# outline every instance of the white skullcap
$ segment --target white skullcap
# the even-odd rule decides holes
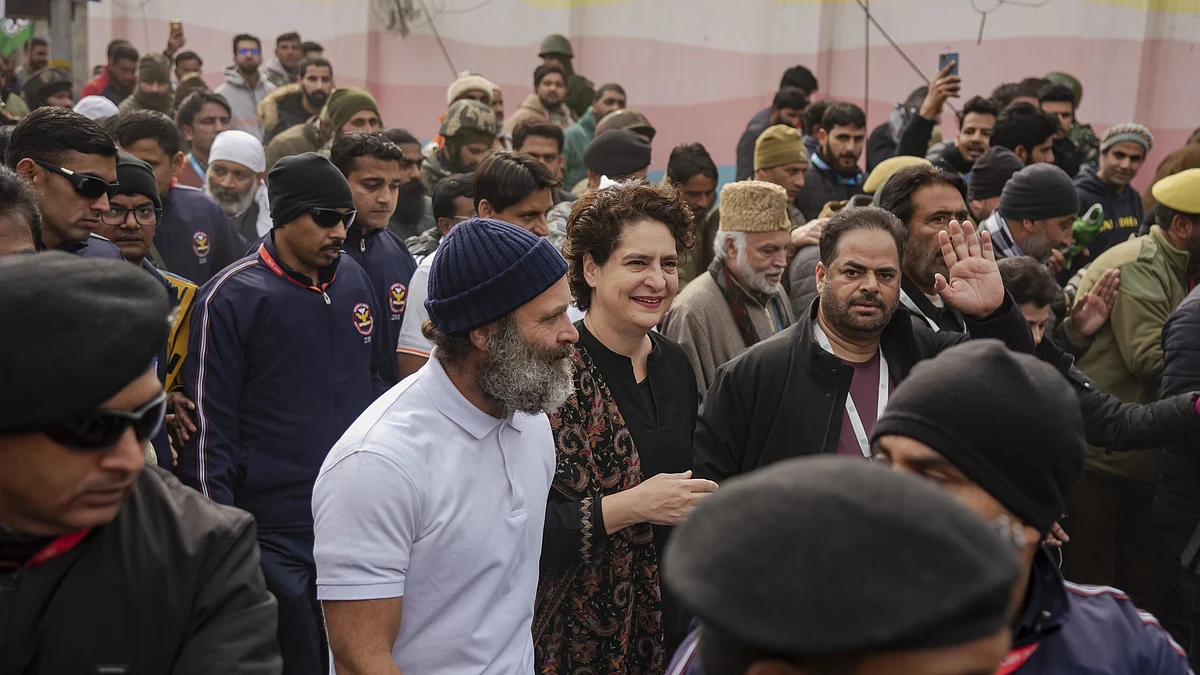
[[[211,147],[208,160],[210,165],[217,160],[229,161],[242,165],[256,173],[262,173],[266,171],[266,164],[264,148],[261,142],[249,133],[238,130],[228,130],[218,134]]]
[[[117,105],[104,96],[96,95],[84,97],[77,102],[73,108],[74,112],[78,113],[91,120],[96,120],[105,119],[117,115],[119,111]]]

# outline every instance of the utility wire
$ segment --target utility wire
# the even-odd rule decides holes
[[[428,24],[451,71],[451,75],[456,77],[458,72],[442,40],[427,6],[425,0],[420,0],[422,7],[429,19]]]

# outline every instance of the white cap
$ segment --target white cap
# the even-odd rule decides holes
[[[228,130],[218,134],[211,147],[208,160],[210,165],[217,160],[230,161],[241,165],[256,173],[262,173],[266,171],[266,164],[264,147],[260,141],[249,133],[238,130]]]
[[[119,111],[117,105],[104,96],[96,95],[84,97],[77,102],[73,108],[74,112],[78,113],[91,120],[96,120],[105,119],[117,115]]]

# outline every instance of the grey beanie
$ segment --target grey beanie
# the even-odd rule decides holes
[[[1002,217],[1011,220],[1039,220],[1079,214],[1079,198],[1071,178],[1058,166],[1047,163],[1036,163],[1028,166],[1014,174],[1004,187],[1001,196],[999,208]]]

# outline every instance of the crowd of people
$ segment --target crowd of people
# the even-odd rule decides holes
[[[144,53],[120,39],[75,104],[69,74],[47,65],[45,40],[26,42],[23,65],[5,70],[0,140],[0,369],[7,377],[0,417],[0,673],[574,673],[732,675],[1183,674],[1200,661],[1200,239],[1200,133],[1161,163],[1145,202],[1133,183],[1155,139],[1137,122],[1096,131],[1076,118],[1083,84],[1064,72],[1002,85],[961,105],[955,126],[940,124],[963,84],[951,63],[871,130],[858,105],[819,96],[818,80],[802,65],[787,70],[774,97],[736,140],[736,180],[723,185],[710,151],[697,142],[671,148],[663,179],[649,181],[656,129],[620,83],[596,84],[575,71],[570,40],[553,34],[540,45],[530,95],[506,118],[502,88],[469,71],[450,82],[437,137],[424,141],[385,120],[370,90],[339,86],[321,47],[285,32],[266,67],[260,38],[237,34],[223,85],[210,91],[179,27],[163,52]]]

